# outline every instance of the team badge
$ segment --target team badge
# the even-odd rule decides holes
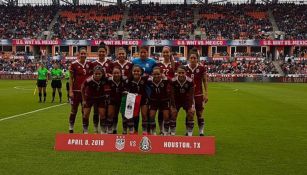
[[[125,145],[125,137],[123,136],[117,136],[115,144],[115,148],[120,151],[120,150],[124,149]]]
[[[148,67],[149,67],[149,64],[147,62],[145,66]]]
[[[164,83],[161,83],[160,87],[161,85],[162,89],[164,87]]]
[[[151,144],[151,142],[148,137],[144,136],[141,141],[140,144],[140,150],[146,152],[150,151],[152,149]]]
[[[184,87],[187,88],[188,88],[188,84],[185,84]]]
[[[89,68],[89,65],[87,63],[86,68]]]
[[[199,69],[196,69],[196,73],[199,73]]]
[[[105,66],[108,67],[108,63],[105,63]]]
[[[129,67],[127,64],[125,67],[128,71]]]

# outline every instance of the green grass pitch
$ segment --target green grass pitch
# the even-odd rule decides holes
[[[0,174],[68,174],[72,175],[81,174],[121,174],[125,175],[148,174],[158,175],[163,174],[180,174],[184,175],[191,174],[242,174],[246,175],[255,174],[279,175],[284,174],[307,174],[307,84],[235,83],[209,83],[209,102],[206,107],[205,115],[206,125],[206,135],[216,136],[216,155],[212,156],[145,154],[115,153],[83,152],[57,152],[53,149],[56,132],[68,132],[68,117],[70,108],[68,104],[18,117],[0,121]],[[12,116],[58,104],[58,99],[52,105],[50,83],[48,87],[47,103],[38,103],[38,97],[33,95],[35,81],[22,81],[0,80],[0,120]],[[178,134],[184,135],[183,114],[181,112],[178,123]],[[79,113],[76,122],[76,132],[81,132],[81,117]],[[90,125],[92,133],[92,121]],[[65,98],[65,88],[63,88]],[[194,129],[196,134],[198,129]]]

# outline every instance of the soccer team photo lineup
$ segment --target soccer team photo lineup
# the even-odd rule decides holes
[[[0,175],[73,174],[154,175],[206,175],[307,175],[307,0],[132,0],[0,0]]]
[[[156,123],[158,123],[158,135],[176,135],[176,129],[178,112],[181,108],[185,111],[186,117],[186,136],[192,136],[193,132],[195,115],[199,131],[198,136],[204,136],[205,121],[203,116],[204,106],[208,101],[208,80],[206,68],[199,60],[199,55],[197,49],[192,49],[189,54],[189,64],[183,65],[173,57],[170,47],[164,46],[162,50],[162,58],[161,62],[157,62],[153,59],[148,57],[148,47],[144,46],[140,48],[140,58],[136,58],[131,61],[127,61],[127,55],[126,50],[122,47],[118,47],[116,55],[116,60],[113,61],[106,58],[108,49],[106,45],[102,42],[98,49],[98,59],[93,61],[87,60],[87,53],[86,48],[81,48],[77,54],[77,59],[71,63],[66,71],[59,69],[59,62],[54,62],[53,67],[49,72],[43,63],[39,66],[37,83],[39,102],[46,102],[46,98],[47,94],[46,89],[48,79],[51,79],[52,95],[52,103],[54,102],[56,91],[58,91],[59,101],[62,102],[62,77],[66,79],[67,100],[71,105],[71,112],[69,116],[69,133],[74,133],[74,125],[79,106],[81,105],[83,133],[89,133],[89,122],[91,110],[93,114],[93,123],[94,133],[109,134],[117,134],[117,127],[122,127],[122,134],[138,134],[139,130],[139,123],[141,123],[140,133],[147,136],[147,134],[156,135],[157,131]],[[118,124],[118,119],[120,112],[122,117],[122,122]]]

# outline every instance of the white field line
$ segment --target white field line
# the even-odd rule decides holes
[[[34,113],[49,109],[54,108],[60,106],[66,105],[68,103],[62,103],[64,104],[55,105],[44,108],[43,108],[36,110],[20,114],[11,116],[9,117],[4,118],[0,119],[0,122],[11,119],[16,118],[22,116],[23,116]]]
[[[31,90],[31,91],[35,89],[22,88],[24,87],[19,86],[15,86],[14,89],[21,90]]]

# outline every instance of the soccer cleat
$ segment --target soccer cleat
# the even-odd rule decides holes
[[[200,136],[204,136],[203,132],[201,135],[200,133]]]
[[[74,131],[73,130],[69,130],[69,133],[74,133]]]
[[[117,134],[117,130],[113,130],[113,134]]]
[[[185,136],[188,136],[188,133],[185,133]]]

